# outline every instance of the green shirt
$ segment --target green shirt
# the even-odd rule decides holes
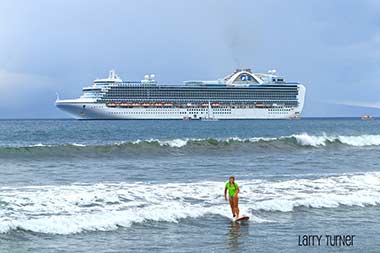
[[[227,182],[225,187],[228,189],[229,196],[231,197],[235,196],[234,195],[237,191],[238,187],[237,183],[234,182],[231,186],[230,182]]]

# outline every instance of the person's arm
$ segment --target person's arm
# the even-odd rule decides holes
[[[227,199],[227,187],[225,187],[224,191],[224,195],[226,201]]]

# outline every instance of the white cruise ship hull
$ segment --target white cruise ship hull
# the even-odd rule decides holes
[[[57,107],[76,119],[92,120],[111,119],[154,119],[173,120],[192,119],[196,120],[208,118],[221,119],[288,119],[299,118],[303,109],[305,97],[305,87],[298,83],[285,83],[282,78],[279,84],[275,83],[267,85],[257,84],[251,86],[232,83],[228,80],[246,81],[247,75],[251,76],[251,80],[256,77],[249,71],[238,71],[233,73],[233,77],[228,77],[224,84],[210,82],[209,83],[185,86],[157,86],[154,81],[130,82],[123,83],[112,71],[108,79],[96,79],[93,86],[84,88],[84,95],[77,99],[70,99],[62,100],[58,98],[56,102]]]

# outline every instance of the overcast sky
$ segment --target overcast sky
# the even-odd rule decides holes
[[[223,77],[236,68],[250,68],[259,72],[275,69],[288,80],[303,82],[307,88],[304,116],[354,116],[368,113],[380,115],[380,107],[380,1],[347,1],[319,0],[315,1],[293,0],[287,1],[191,0],[119,0],[23,0],[0,0],[0,118],[61,118],[67,116],[53,106],[58,91],[61,98],[71,98],[80,96],[82,87],[91,83],[95,78],[107,76],[110,69],[114,68],[122,79],[140,80],[146,73],[154,73],[160,83],[178,83],[190,79],[215,79]]]

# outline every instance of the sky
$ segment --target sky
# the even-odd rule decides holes
[[[159,83],[180,83],[185,80],[211,80],[223,77],[237,68],[250,68],[259,73],[274,69],[288,81],[299,81],[307,87],[303,117],[358,116],[368,113],[380,117],[380,1],[372,0],[353,1],[345,0],[288,0],[241,0],[98,0],[0,0],[0,118],[62,118],[68,116],[54,107],[57,91],[61,98],[75,98],[80,96],[82,87],[91,84],[95,78],[107,77],[109,69],[114,69],[123,80],[141,80],[145,74],[154,73]]]

